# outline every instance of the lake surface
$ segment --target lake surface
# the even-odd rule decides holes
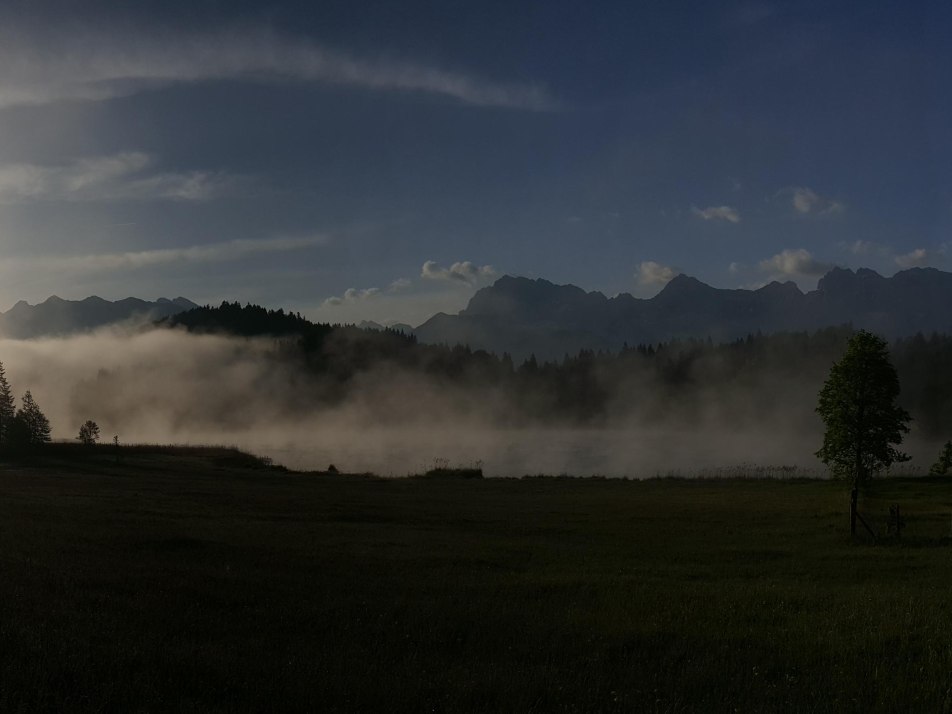
[[[641,478],[660,476],[824,476],[825,470],[813,454],[819,444],[814,439],[781,437],[774,433],[739,432],[728,429],[713,431],[631,429],[591,430],[391,429],[320,431],[289,444],[242,439],[238,446],[272,458],[276,462],[300,470],[325,470],[331,463],[342,472],[366,472],[395,477],[421,473],[437,465],[482,467],[486,476],[560,475]]]

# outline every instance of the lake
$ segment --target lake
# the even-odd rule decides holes
[[[820,443],[810,438],[727,429],[712,431],[645,429],[522,429],[514,430],[415,428],[375,428],[339,431],[321,430],[290,443],[240,438],[238,445],[296,470],[325,470],[331,463],[344,472],[366,472],[397,477],[420,473],[439,465],[467,467],[481,466],[487,476],[506,477],[538,474],[643,478],[658,476],[824,476],[825,469],[812,454]]]

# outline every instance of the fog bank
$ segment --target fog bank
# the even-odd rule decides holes
[[[29,388],[51,422],[54,439],[73,439],[84,420],[95,419],[106,442],[118,435],[120,442],[234,444],[295,468],[322,469],[333,462],[340,470],[400,476],[429,469],[439,459],[458,466],[480,462],[488,475],[560,474],[647,477],[658,475],[719,475],[734,467],[743,475],[790,475],[780,466],[797,467],[803,475],[822,475],[822,466],[813,455],[821,440],[821,424],[813,413],[818,385],[793,383],[764,374],[727,396],[700,382],[691,402],[673,403],[667,392],[638,378],[615,386],[609,416],[598,425],[573,428],[510,423],[512,404],[504,391],[483,385],[451,384],[384,363],[356,376],[344,389],[308,371],[290,342],[271,339],[247,339],[160,329],[136,333],[109,330],[66,338],[0,341],[0,356],[17,399]],[[920,459],[915,466],[927,468],[935,457],[937,445],[918,442],[913,436],[906,448]],[[772,468],[760,472],[750,465]]]

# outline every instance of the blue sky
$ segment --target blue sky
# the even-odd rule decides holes
[[[235,299],[300,310],[316,320],[421,321],[438,310],[456,312],[478,288],[507,273],[574,283],[590,290],[651,296],[679,271],[720,287],[750,287],[791,279],[808,290],[830,266],[872,267],[886,274],[917,265],[952,269],[952,98],[948,88],[952,10],[947,2],[857,3],[497,2],[317,2],[6,3],[0,11],[0,310],[21,299],[182,295],[203,303]]]

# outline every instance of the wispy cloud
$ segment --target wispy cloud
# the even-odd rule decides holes
[[[654,261],[642,261],[639,266],[635,276],[639,285],[644,287],[665,285],[682,271],[659,263]]]
[[[394,293],[403,291],[409,289],[412,285],[412,281],[408,279],[404,278],[399,278],[393,281],[392,281],[388,289],[388,292]]]
[[[848,251],[855,255],[867,255],[877,250],[877,246],[871,242],[860,239],[851,243],[843,245]]]
[[[319,308],[336,308],[349,307],[354,308],[363,303],[381,298],[404,300],[407,292],[416,295],[435,292],[451,294],[461,294],[451,286],[473,287],[494,277],[496,273],[491,265],[478,266],[469,261],[457,262],[446,268],[439,267],[435,261],[426,261],[421,270],[422,283],[405,278],[394,279],[385,290],[377,287],[363,288],[349,288],[342,294],[329,297],[322,301]],[[442,287],[433,286],[430,290],[423,286],[428,282],[442,283]]]
[[[421,277],[428,280],[454,282],[472,286],[495,277],[496,273],[495,269],[490,265],[479,266],[469,261],[456,262],[447,268],[439,267],[435,261],[429,260],[423,264],[421,271]]]
[[[211,263],[237,260],[250,255],[297,250],[326,243],[326,238],[322,236],[252,240],[239,240],[186,247],[77,256],[43,256],[28,258],[11,258],[4,261],[4,267],[12,269],[28,269],[54,271],[69,273],[92,273],[119,270],[132,270],[181,263]]]
[[[787,279],[810,278],[822,276],[831,269],[834,265],[816,260],[808,250],[802,249],[786,249],[768,259],[761,261],[758,266],[761,272],[770,274],[772,279]]]
[[[791,187],[778,192],[783,196],[788,197],[794,210],[801,215],[830,215],[840,213],[844,210],[844,205],[837,201],[821,195],[808,187]]]
[[[465,104],[531,110],[550,110],[557,104],[542,87],[530,84],[498,82],[423,64],[356,57],[305,40],[264,31],[228,30],[205,34],[176,35],[130,30],[108,32],[62,31],[53,36],[35,37],[13,28],[0,34],[0,107],[48,103],[66,100],[100,100],[129,95],[160,85],[218,80],[285,81],[316,82],[346,85],[378,90],[426,92],[451,97]]]
[[[327,306],[334,307],[350,303],[354,303],[376,298],[382,294],[379,288],[372,287],[364,289],[350,288],[345,291],[342,296],[333,296],[328,298],[323,301],[322,305]]]
[[[923,248],[917,248],[905,254],[894,256],[894,262],[901,268],[906,269],[916,267],[925,267],[931,263],[933,257],[927,249]]]
[[[720,221],[726,221],[735,224],[741,222],[741,217],[739,211],[735,208],[725,205],[720,206],[712,206],[702,209],[695,207],[691,209],[693,214],[707,221],[715,220]]]
[[[249,181],[245,178],[219,173],[201,171],[183,172],[149,172],[155,161],[149,155],[139,152],[125,152],[114,155],[86,158],[62,165],[0,164],[0,204],[12,204],[37,201],[64,201],[77,202],[100,201],[133,201],[166,200],[193,202],[207,201],[238,190]]]
[[[341,294],[329,297],[320,302],[312,311],[315,318],[335,322],[345,321],[357,323],[364,320],[370,320],[384,324],[399,322],[419,324],[438,312],[456,312],[464,307],[473,289],[485,284],[498,275],[492,266],[475,264],[469,261],[456,262],[447,267],[441,267],[434,261],[425,261],[418,279],[399,278],[392,280],[386,288],[349,288]]]

